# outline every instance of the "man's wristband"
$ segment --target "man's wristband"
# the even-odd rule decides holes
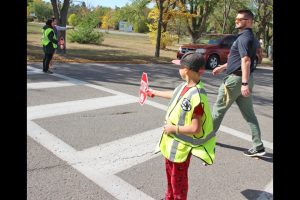
[[[249,84],[246,82],[242,82],[243,87],[244,86],[247,86]]]

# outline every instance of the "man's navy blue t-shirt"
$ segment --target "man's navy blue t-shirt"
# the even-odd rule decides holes
[[[259,44],[257,40],[256,40],[252,31],[252,29],[248,28],[239,33],[237,38],[231,47],[229,56],[227,64],[227,67],[226,74],[231,74],[235,71],[237,70],[241,70],[241,58],[245,56],[249,56],[251,58],[251,62],[250,71],[251,73],[254,69],[254,60],[256,56],[256,50]]]

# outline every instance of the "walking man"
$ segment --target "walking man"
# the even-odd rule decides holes
[[[254,15],[250,10],[239,10],[235,20],[236,27],[239,31],[238,37],[231,47],[228,62],[215,68],[212,72],[213,75],[217,75],[226,69],[226,75],[221,86],[219,87],[217,99],[213,107],[213,111],[214,131],[218,130],[226,112],[229,109],[233,102],[236,102],[245,120],[246,120],[250,127],[252,135],[252,148],[244,152],[244,155],[249,156],[261,156],[265,154],[265,149],[261,137],[261,133],[257,118],[254,112],[252,98],[252,90],[254,85],[253,81],[254,61],[256,55],[257,43],[252,30]]]

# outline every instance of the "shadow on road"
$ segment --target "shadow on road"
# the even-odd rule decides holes
[[[180,78],[177,66],[170,64],[129,64],[131,65],[123,64],[95,64],[91,63],[81,64],[76,64],[60,63],[56,71],[56,72],[91,83],[99,85],[99,82],[105,82],[129,85],[138,86],[139,88],[142,72],[146,72],[148,76],[150,87],[160,89],[173,90],[182,81]],[[218,89],[224,77],[224,73],[218,76],[214,76],[211,74],[211,70],[207,70],[202,78],[208,95],[217,95]],[[256,86],[263,86],[273,88],[273,70],[263,69],[257,68],[254,73],[255,83]],[[258,105],[273,105],[272,93],[271,97],[267,96],[254,96],[254,103]],[[40,62],[38,65],[33,64],[41,68]],[[82,72],[86,69],[86,72]]]
[[[245,197],[248,200],[257,200],[259,198],[259,199],[268,200],[273,200],[273,194],[263,191],[259,190],[246,189],[248,190],[245,190],[241,192]],[[264,197],[258,198],[262,195]]]

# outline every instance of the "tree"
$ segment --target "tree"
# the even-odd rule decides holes
[[[200,38],[202,34],[202,33],[206,32],[207,24],[208,17],[213,13],[215,6],[219,1],[217,0],[180,0],[182,12],[191,14],[186,18],[187,30],[188,32],[191,37],[191,42],[196,44],[196,40]]]
[[[109,25],[110,27],[109,22],[109,17],[111,16],[108,15],[106,15],[102,17],[102,22],[101,27],[102,29],[106,29],[109,30]]]
[[[57,20],[57,24],[60,26],[66,26],[67,22],[67,17],[68,11],[70,4],[70,0],[64,0],[62,5],[60,0],[51,0],[51,2],[53,9],[54,16]]]
[[[28,2],[27,13],[27,17],[31,16],[30,15],[30,13],[34,13],[38,21],[42,21],[45,22],[49,16],[53,15],[53,11],[52,11],[50,3],[45,3],[44,1],[40,0],[34,0],[30,2]]]
[[[159,40],[160,42],[159,47],[160,49],[164,49],[168,46],[170,45],[178,39],[175,31],[172,32],[175,34],[170,33],[173,31],[168,28],[165,32],[163,29],[163,27],[162,22],[164,21],[164,17],[165,15],[159,10],[160,9],[155,7],[150,11],[149,16],[148,16],[151,22],[152,23],[148,24],[149,30],[149,37],[152,44],[157,45],[158,38],[158,34],[160,34],[161,35]],[[162,14],[161,31],[158,31],[159,17],[160,14]],[[173,27],[172,25],[171,28]]]
[[[61,0],[51,0],[51,2],[53,9],[54,16],[57,20],[57,24],[60,26],[64,26],[65,27],[67,23],[67,17],[68,11],[70,4],[70,0],[64,0],[62,6],[61,4]],[[60,31],[62,32],[59,32],[58,38],[62,38],[60,37],[66,38],[66,32],[64,31]],[[65,47],[63,52],[65,53],[66,49],[66,44],[65,42]],[[66,39],[65,40],[66,42]]]
[[[128,22],[132,23],[135,32],[144,32],[148,30],[147,23],[147,16],[149,12],[149,10],[147,7],[150,1],[148,0],[134,0],[130,6],[130,12],[128,13],[129,15]]]
[[[68,15],[75,14],[77,14],[75,15],[82,19],[86,16],[86,14],[90,12],[90,11],[86,6],[84,2],[80,3],[82,4],[76,4],[70,3],[70,5],[68,11]]]
[[[225,33],[229,33],[231,34],[236,32],[235,25],[235,18],[238,10],[248,8],[250,4],[251,5],[249,0],[222,0],[224,1],[220,1],[217,5],[215,5],[213,12],[208,16],[206,32]]]
[[[160,47],[161,31],[162,24],[163,10],[163,5],[162,1],[164,0],[159,0],[159,15],[158,24],[157,35],[156,46],[155,57],[159,57],[160,51]]]
[[[261,39],[262,38],[264,42],[263,43],[265,52],[267,52],[268,47],[270,44],[273,37],[273,1],[271,0],[253,0],[254,5],[255,4],[257,12],[255,14],[255,21],[257,22],[258,30],[256,33],[256,37],[259,39]]]
[[[131,4],[127,4],[123,7],[117,10],[116,9],[115,16],[112,18],[116,18],[115,21],[126,21],[133,25],[134,31],[137,32],[144,32],[148,31],[147,22],[147,17],[149,12],[149,8],[147,8],[148,3],[149,5],[150,0],[133,0]]]
[[[33,0],[27,0],[27,7],[30,6],[31,3],[33,3]]]
[[[77,26],[79,23],[79,19],[77,15],[73,13],[74,14],[71,14],[68,18],[68,24],[72,26]]]
[[[226,26],[226,22],[228,18],[231,8],[231,6],[234,0],[224,0],[224,7],[223,16],[223,20],[222,33],[226,32],[225,31]]]
[[[176,14],[175,7],[176,9],[176,0],[159,0],[161,1],[156,0],[156,7],[153,8],[148,15],[149,20],[150,19],[151,23],[148,24],[149,30],[150,31],[149,35],[151,42],[155,44],[156,46],[156,51],[155,55],[159,57],[159,49],[163,49],[167,47],[166,46],[171,44],[179,38],[175,35],[172,35],[168,30],[167,26],[170,21],[170,20],[174,18]]]
[[[98,6],[92,11],[90,11],[94,13],[98,21],[97,27],[99,27],[100,28],[103,24],[103,20],[106,15],[108,17],[106,22],[107,23],[111,23],[112,19],[108,19],[109,18],[113,17],[115,16],[111,14],[114,13],[116,13],[109,7]],[[111,25],[114,26],[115,26],[115,24]]]

